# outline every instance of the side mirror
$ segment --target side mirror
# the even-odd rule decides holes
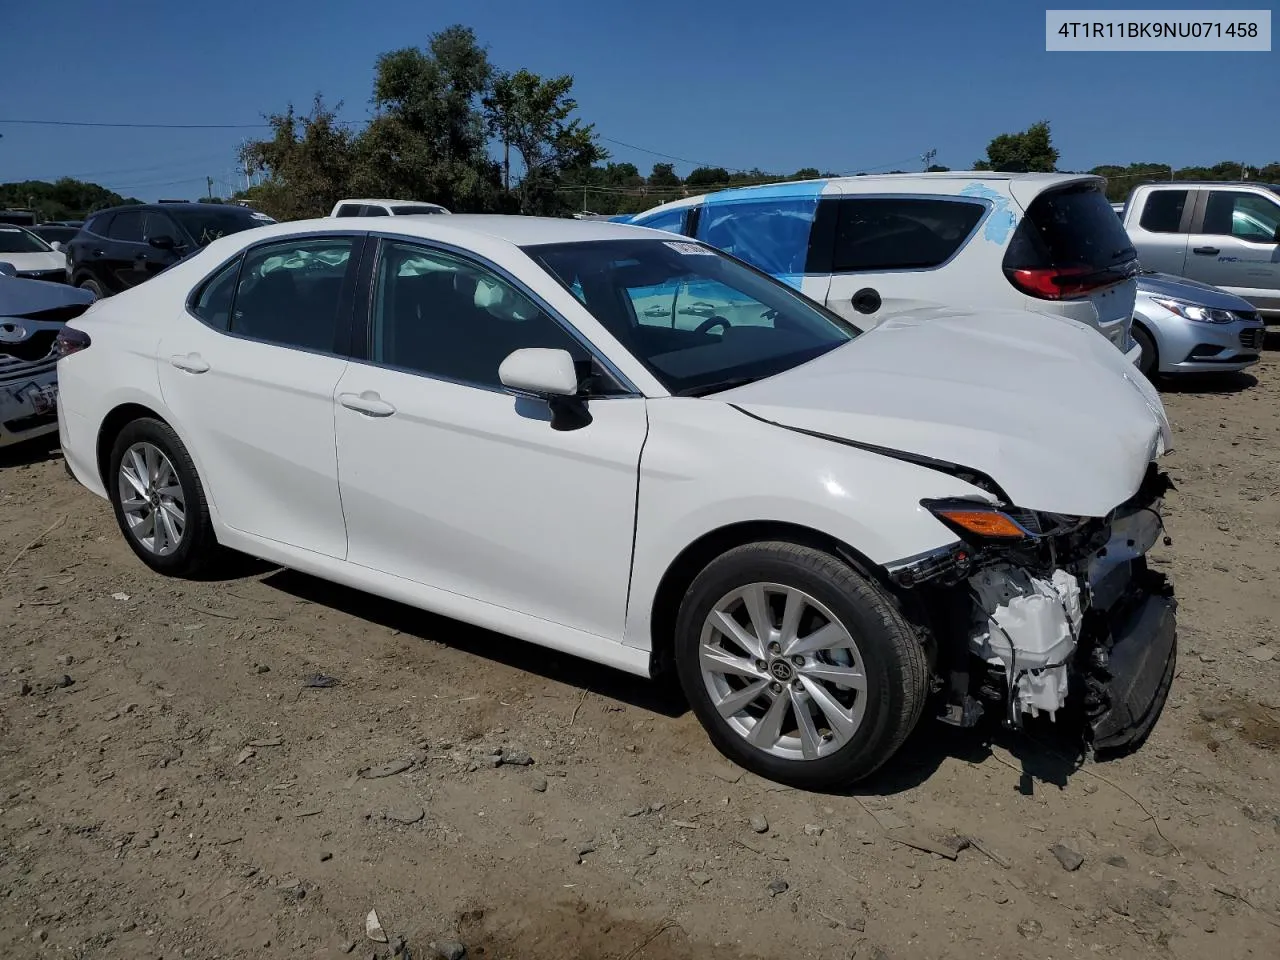
[[[52,241],[49,245],[53,251],[58,252],[64,252],[64,247],[61,241]]]
[[[573,360],[568,351],[561,349],[537,348],[522,348],[511,353],[502,362],[499,368],[499,378],[502,385],[512,392],[545,399],[571,397],[578,393],[578,379]]]
[[[176,240],[172,236],[166,235],[151,237],[149,241],[150,246],[160,250],[170,251],[175,250],[178,244]]]
[[[0,275],[11,277],[17,277],[17,272],[16,268],[12,263],[5,261],[0,261]]]

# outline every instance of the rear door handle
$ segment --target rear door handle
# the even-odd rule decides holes
[[[197,354],[189,354],[185,355],[174,355],[170,357],[171,366],[189,373],[198,374],[206,372],[210,369],[210,365]]]
[[[1212,256],[1220,253],[1220,249],[1216,247],[1206,247],[1195,247],[1192,252],[1198,255]]]
[[[396,411],[395,407],[381,398],[375,391],[365,391],[359,394],[343,393],[339,395],[339,402],[345,407],[365,415],[373,417],[385,417],[393,415]]]

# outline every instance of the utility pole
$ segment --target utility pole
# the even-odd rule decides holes
[[[927,172],[937,155],[937,149],[931,149],[922,155],[923,167],[924,171]]]
[[[207,185],[207,195],[209,200],[212,201],[213,199],[213,193],[212,189],[213,183],[213,179],[210,175],[206,177]]]

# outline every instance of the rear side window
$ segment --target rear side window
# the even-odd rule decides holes
[[[362,215],[362,205],[358,204],[342,204],[339,208],[336,216],[341,217],[358,217]]]
[[[1257,243],[1274,243],[1280,240],[1280,205],[1263,196],[1241,191],[1212,190],[1209,196],[1205,214],[1203,232],[1207,234],[1226,235]]]
[[[979,202],[923,198],[845,198],[840,201],[836,230],[833,272],[934,268],[945,263],[965,244],[985,212],[985,206]]]
[[[1162,189],[1153,191],[1147,197],[1139,222],[1140,226],[1147,231],[1163,233],[1178,233],[1189,192],[1188,190],[1166,190]]]
[[[84,228],[87,231],[102,237],[110,236],[108,232],[115,214],[111,213],[106,213],[94,217],[87,222]]]
[[[110,238],[121,241],[139,243],[143,242],[143,215],[141,211],[123,211],[116,214],[112,220],[109,234]]]
[[[685,216],[689,208],[679,208],[655,215],[647,219],[632,221],[636,225],[682,235],[684,230]]]
[[[393,207],[391,211],[394,215],[430,215],[441,214],[447,212],[442,208],[436,205],[424,204],[417,205],[401,205]]]
[[[811,232],[818,205],[818,196],[808,196],[705,204],[698,222],[696,237],[776,277],[805,273]]]
[[[191,312],[207,324],[219,330],[225,331],[229,329],[231,312],[237,278],[243,258],[238,257],[204,283],[197,293],[190,306]]]
[[[259,247],[246,254],[236,290],[230,326],[231,333],[272,343],[315,351],[335,352],[338,312],[344,280],[350,268],[355,242],[354,237],[294,239]]]
[[[362,207],[361,216],[366,217],[377,217],[390,215],[388,210],[384,206],[373,204],[367,204]]]
[[[1041,193],[1031,204],[1015,231],[1004,259],[1005,270],[1071,269],[1101,272],[1115,268],[1134,259],[1137,254],[1100,187],[1091,183],[1074,185]]]

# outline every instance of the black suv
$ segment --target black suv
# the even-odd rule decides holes
[[[94,212],[67,246],[69,282],[92,292],[99,297],[117,293],[143,282],[184,257],[222,236],[273,223],[273,219],[248,208],[231,205],[190,203],[136,204]]]

